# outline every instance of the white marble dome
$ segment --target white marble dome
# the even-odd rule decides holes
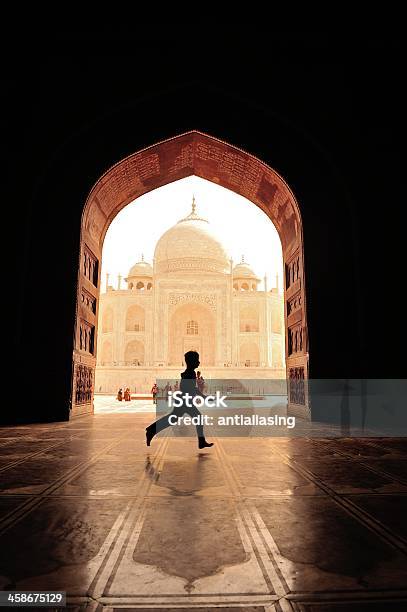
[[[130,270],[127,277],[129,279],[135,277],[146,277],[151,278],[153,274],[153,269],[151,265],[142,258],[142,260],[136,263]]]
[[[248,278],[255,279],[259,280],[257,276],[248,263],[243,260],[233,268],[233,275],[234,279],[241,279]]]
[[[193,199],[192,211],[189,215],[165,232],[157,242],[154,255],[154,264],[155,272],[162,273],[179,271],[196,270],[208,272],[228,273],[230,269],[230,263],[229,258],[219,239],[213,233],[207,220],[200,217],[195,210],[195,203]]]

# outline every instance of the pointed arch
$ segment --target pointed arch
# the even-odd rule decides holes
[[[80,300],[81,293],[84,289],[99,302],[101,257],[104,238],[108,227],[119,211],[142,195],[171,182],[193,175],[216,183],[248,199],[265,212],[277,229],[282,245],[285,275],[284,297],[285,303],[285,336],[287,380],[308,379],[308,344],[305,285],[303,228],[299,205],[290,187],[275,170],[251,154],[226,142],[198,131],[190,131],[150,146],[127,157],[114,165],[100,177],[89,194],[82,214],[77,303],[73,361],[73,390],[79,366],[85,363],[90,372],[94,372],[96,361],[96,353],[83,354],[80,343],[80,329],[86,321],[93,329],[96,338],[97,316],[86,311]],[[299,396],[294,393],[289,399],[289,412],[308,417],[309,413],[306,396],[303,404],[299,405],[290,400]],[[92,402],[76,411],[73,392],[72,414],[93,411]],[[296,300],[297,308],[288,312],[288,306]]]

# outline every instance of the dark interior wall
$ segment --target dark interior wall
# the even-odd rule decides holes
[[[13,371],[17,382],[29,391],[30,400],[7,418],[64,418],[68,407],[81,209],[94,182],[112,164],[140,148],[191,129],[197,129],[236,145],[261,158],[284,177],[297,197],[303,215],[311,373],[312,377],[402,377],[403,365],[399,345],[387,330],[392,313],[390,289],[395,271],[392,262],[397,256],[400,229],[394,221],[400,208],[398,141],[399,120],[397,47],[368,42],[343,49],[338,41],[279,40],[266,44],[254,35],[249,46],[239,33],[231,31],[214,45],[186,53],[185,45],[167,37],[130,39],[68,36],[55,38],[8,65],[7,154],[10,180],[10,231],[16,293],[12,311]]]

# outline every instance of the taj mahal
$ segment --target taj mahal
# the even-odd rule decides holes
[[[120,274],[116,287],[110,286],[108,274],[106,280],[106,292],[100,296],[95,392],[115,393],[119,387],[128,386],[132,392],[147,393],[156,379],[176,379],[184,366],[183,357],[188,350],[196,350],[200,353],[201,369],[206,379],[226,378],[245,379],[285,379],[284,301],[276,279],[275,287],[268,289],[266,276],[263,290],[259,289],[260,279],[244,258],[234,265],[218,237],[213,233],[209,222],[197,213],[194,197],[191,212],[166,231],[156,243],[152,266],[142,257],[129,271],[125,281],[128,287],[122,288]]]

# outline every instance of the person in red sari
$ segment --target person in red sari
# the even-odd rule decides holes
[[[156,383],[155,382],[152,388],[151,387],[151,391],[153,398],[153,403],[155,404],[157,403],[157,399],[158,387]]]

